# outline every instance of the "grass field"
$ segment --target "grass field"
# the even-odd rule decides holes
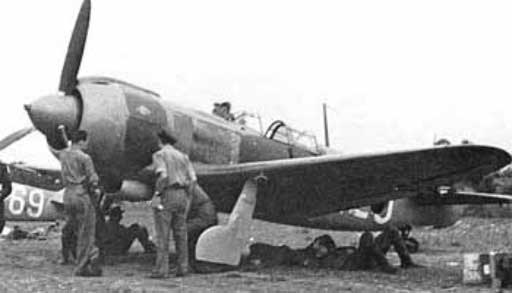
[[[467,287],[462,284],[462,262],[463,254],[468,252],[511,251],[512,226],[508,218],[474,218],[468,217],[463,219],[454,226],[439,230],[427,229],[418,229],[413,231],[413,236],[421,242],[420,252],[412,256],[414,260],[426,267],[408,270],[401,270],[395,275],[389,275],[377,272],[353,272],[283,267],[267,268],[260,271],[250,271],[242,270],[212,274],[193,274],[184,278],[171,278],[164,280],[155,280],[147,278],[153,265],[154,256],[143,254],[140,244],[133,245],[129,256],[111,259],[104,268],[104,276],[99,278],[72,277],[72,266],[59,266],[60,254],[60,242],[59,233],[50,234],[46,240],[0,240],[0,292],[166,292],[170,290],[180,292],[338,292],[342,291],[365,292],[403,292],[414,291],[457,292],[486,292],[489,288],[483,285]],[[251,230],[251,241],[275,244],[286,244],[292,247],[304,247],[315,237],[325,233],[331,234],[338,245],[348,245],[356,243],[359,233],[326,231],[279,225],[255,221]],[[127,205],[123,224],[142,223],[148,227],[151,235],[155,235],[150,208],[143,204]],[[24,229],[49,225],[48,223],[19,223]],[[398,265],[399,261],[395,253],[389,253],[388,257],[394,265]]]

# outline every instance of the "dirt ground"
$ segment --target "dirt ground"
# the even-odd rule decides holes
[[[171,278],[164,280],[154,280],[148,278],[155,256],[142,253],[140,244],[133,245],[129,256],[110,259],[104,269],[104,276],[97,278],[72,277],[72,266],[60,265],[60,242],[59,233],[52,233],[44,240],[0,240],[0,292],[162,292],[167,291],[190,292],[372,292],[488,292],[489,286],[463,286],[462,281],[463,254],[469,252],[512,251],[510,236],[512,232],[511,219],[492,219],[464,218],[454,226],[440,230],[426,229],[413,230],[413,234],[421,243],[420,252],[413,255],[413,260],[426,267],[400,271],[395,275],[389,275],[377,272],[352,272],[282,267],[269,268],[258,271],[241,270],[214,274],[193,274],[184,278]],[[292,247],[304,247],[315,237],[328,232],[332,235],[338,245],[350,245],[357,241],[359,234],[350,232],[333,232],[272,224],[256,221],[252,228],[252,241],[276,244],[286,244]],[[140,204],[127,206],[123,223],[128,224],[138,222],[147,226],[153,236],[152,218],[148,207]],[[17,223],[25,229],[48,226],[48,223]],[[388,258],[397,266],[399,261],[395,253],[389,253]],[[11,226],[15,223],[7,223]]]

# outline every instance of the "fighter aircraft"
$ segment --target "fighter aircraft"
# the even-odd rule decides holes
[[[197,258],[236,265],[246,229],[251,218],[292,225],[313,226],[310,219],[356,207],[386,202],[397,198],[436,193],[439,186],[451,186],[469,176],[481,176],[508,164],[512,158],[505,151],[492,147],[475,145],[350,156],[336,154],[324,155],[321,151],[274,139],[281,126],[277,123],[264,136],[248,128],[199,111],[185,108],[176,103],[162,98],[155,92],[116,79],[101,77],[77,78],[88,31],[91,6],[91,0],[84,0],[74,28],[61,74],[58,94],[40,98],[25,107],[35,128],[45,135],[50,149],[57,150],[63,147],[61,135],[57,129],[62,126],[70,133],[79,129],[87,130],[90,138],[88,151],[94,162],[102,183],[108,192],[117,192],[119,199],[137,201],[150,199],[152,195],[152,179],[141,171],[151,163],[151,154],[157,147],[157,131],[164,128],[174,133],[178,140],[177,147],[188,155],[195,164],[199,183],[211,197],[220,212],[232,212],[227,226],[211,228],[202,235],[197,248]]]
[[[471,191],[461,189],[453,190],[447,187],[442,187],[437,192],[426,195],[421,194],[413,198],[407,198],[388,201],[361,208],[354,208],[315,217],[309,218],[307,226],[325,229],[348,231],[379,231],[390,225],[401,227],[408,225],[413,227],[424,226],[433,226],[439,228],[450,226],[460,219],[460,212],[453,207],[454,204],[475,204],[508,203],[512,202],[512,196]],[[8,164],[13,182],[13,192],[6,200],[4,213],[6,220],[15,221],[53,221],[63,218],[63,187],[60,180],[60,172],[56,169],[46,169],[19,163]],[[307,151],[309,146],[325,152],[318,144],[316,137],[303,131],[298,131],[278,120],[273,127],[268,127],[271,131],[279,124],[279,129],[273,134],[273,139],[284,142],[289,142],[288,139],[293,139],[293,144],[303,151]],[[25,129],[11,134],[0,142],[0,151],[31,131]]]

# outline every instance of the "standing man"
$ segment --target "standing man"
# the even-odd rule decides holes
[[[72,143],[71,147],[63,150],[59,153],[63,183],[65,187],[64,194],[64,206],[69,222],[76,223],[77,243],[77,261],[74,273],[77,276],[100,276],[102,273],[99,263],[99,251],[95,244],[96,218],[95,209],[90,196],[89,192],[97,192],[99,189],[98,183],[99,179],[90,156],[84,152],[88,144],[87,132],[83,130],[78,130],[71,138]]]
[[[5,224],[4,213],[4,200],[9,196],[12,191],[12,184],[9,173],[8,167],[4,164],[0,164],[0,182],[1,186],[0,197],[0,233],[1,233]]]
[[[189,202],[189,195],[196,181],[196,176],[188,157],[173,147],[176,142],[176,140],[169,130],[163,130],[157,133],[160,150],[153,154],[153,163],[152,167],[158,177],[156,182],[155,193],[152,203],[154,214],[156,235],[157,237],[157,254],[155,267],[150,277],[155,278],[164,278],[168,277],[169,266],[168,262],[169,254],[169,230],[172,228],[177,258],[177,269],[176,276],[180,277],[185,276],[188,272],[187,226],[186,221]]]

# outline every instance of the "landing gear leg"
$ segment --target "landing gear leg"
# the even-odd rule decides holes
[[[245,183],[242,191],[234,207],[226,225],[219,225],[211,227],[201,234],[196,245],[196,258],[197,260],[234,266],[238,265],[240,262],[242,251],[248,239],[253,214],[256,203],[257,183],[255,179],[248,179]]]

